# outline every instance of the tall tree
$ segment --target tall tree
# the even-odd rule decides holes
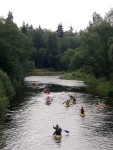
[[[60,23],[57,28],[57,31],[56,31],[59,37],[62,38],[64,34],[63,27],[62,23],[61,25]]]
[[[109,10],[107,14],[106,12],[105,19],[108,23],[110,23],[111,26],[113,26],[113,8],[111,8],[110,11]]]
[[[3,29],[1,30],[0,31],[0,68],[1,68],[10,76],[11,80],[12,81],[14,86],[16,87],[20,85],[22,80],[23,80],[23,74],[26,70],[27,69],[25,66],[27,61],[32,61],[33,57],[34,50],[33,45],[31,39],[20,31],[17,26],[12,20],[13,17],[8,17],[11,15],[8,15],[4,22],[0,22],[0,29]],[[31,69],[33,67],[32,65]]]
[[[10,10],[8,13],[7,19],[6,17],[6,23],[8,21],[9,22],[13,22],[13,14]]]
[[[47,58],[47,61],[48,67],[56,69],[57,68],[59,68],[59,58],[58,43],[58,39],[57,34],[53,32],[54,33],[50,32],[48,35],[47,40],[47,56],[46,54]]]
[[[96,26],[100,24],[103,20],[101,16],[99,15],[101,14],[99,14],[95,12],[94,11],[92,18],[93,21],[91,22],[90,20],[89,25],[92,26]]]

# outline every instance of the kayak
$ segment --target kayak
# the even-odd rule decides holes
[[[84,114],[80,113],[81,118],[82,117],[85,117],[85,112]]]
[[[60,140],[62,137],[62,135],[58,135],[54,134],[53,137],[55,140]]]
[[[73,104],[76,104],[76,101],[74,101]]]
[[[70,104],[65,104],[65,107],[70,107]]]
[[[99,108],[103,108],[108,107],[103,103],[99,103],[98,106]]]
[[[48,89],[44,89],[43,92],[49,94],[50,92],[50,90]]]
[[[51,104],[51,101],[46,101],[46,104],[49,105]]]
[[[65,107],[70,107],[71,106],[70,103],[66,104],[67,103],[63,103]]]
[[[71,100],[69,105],[72,106],[74,105],[72,104],[74,104]]]

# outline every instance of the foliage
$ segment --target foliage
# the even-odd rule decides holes
[[[24,74],[27,70],[24,65],[24,63],[27,61],[25,60],[29,61],[33,60],[33,55],[34,51],[33,44],[31,38],[27,36],[20,31],[17,26],[13,21],[13,18],[12,13],[9,13],[7,18],[2,22],[0,22],[0,28],[3,30],[0,30],[0,67],[10,76],[11,80],[12,81],[15,88],[22,84],[21,83],[23,79]]]
[[[74,56],[75,50],[71,49],[67,49],[67,51],[65,51],[61,59],[62,64],[63,62],[63,66],[67,71],[69,68],[69,67],[73,54]]]
[[[11,82],[9,78],[6,73],[4,73],[1,69],[0,71],[0,120],[5,118],[4,117],[4,116],[7,109],[9,99],[11,99],[14,95],[15,94],[14,91],[13,86],[12,88]]]
[[[99,14],[95,12],[94,11],[92,19],[93,21],[92,23],[90,20],[89,25],[92,26],[96,26],[100,24],[103,20],[101,16],[99,15],[101,14]]]
[[[111,26],[113,26],[113,8],[111,8],[106,14],[104,19],[109,23],[110,23]]]
[[[62,23],[61,25],[60,23],[57,28],[57,31],[55,32],[57,32],[59,37],[62,38],[64,34],[63,27]]]
[[[111,81],[108,81],[104,78],[102,78],[98,79],[91,75],[89,75],[85,73],[80,70],[76,72],[66,73],[61,77],[61,78],[69,80],[80,80],[85,81],[83,82],[87,85],[86,88],[86,92],[96,95],[100,96],[103,97],[101,96],[110,97],[112,100],[113,98],[113,87]]]

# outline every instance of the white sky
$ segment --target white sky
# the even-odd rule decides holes
[[[79,31],[80,29],[84,29],[83,30],[89,25],[89,21],[91,21],[93,12],[97,12],[98,13],[103,17],[105,16],[105,12],[106,14],[112,7],[113,9],[113,0],[0,0],[0,16],[5,17],[6,19],[9,10],[12,11],[14,19],[14,21],[18,26],[18,27],[22,26],[23,21],[24,21],[30,25],[32,24],[34,28],[38,27],[40,24],[42,28],[50,29],[54,31],[56,30],[59,23],[62,23],[64,30],[64,31],[69,30],[69,28],[71,25],[74,29],[75,30]]]

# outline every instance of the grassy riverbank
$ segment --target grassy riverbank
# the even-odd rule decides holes
[[[113,82],[109,81],[108,81],[104,78],[100,78],[98,79],[93,76],[88,75],[84,73],[78,72],[73,72],[71,73],[67,73],[62,76],[63,79],[72,80],[80,80],[84,81],[84,83],[88,85],[86,89],[86,91],[92,94],[93,94],[103,97],[111,97],[109,98],[113,99]]]
[[[64,71],[58,71],[51,69],[38,69],[34,70],[34,71],[29,73],[28,75],[33,75],[42,76],[46,76],[53,75],[51,76],[57,75],[61,75],[65,73]]]

